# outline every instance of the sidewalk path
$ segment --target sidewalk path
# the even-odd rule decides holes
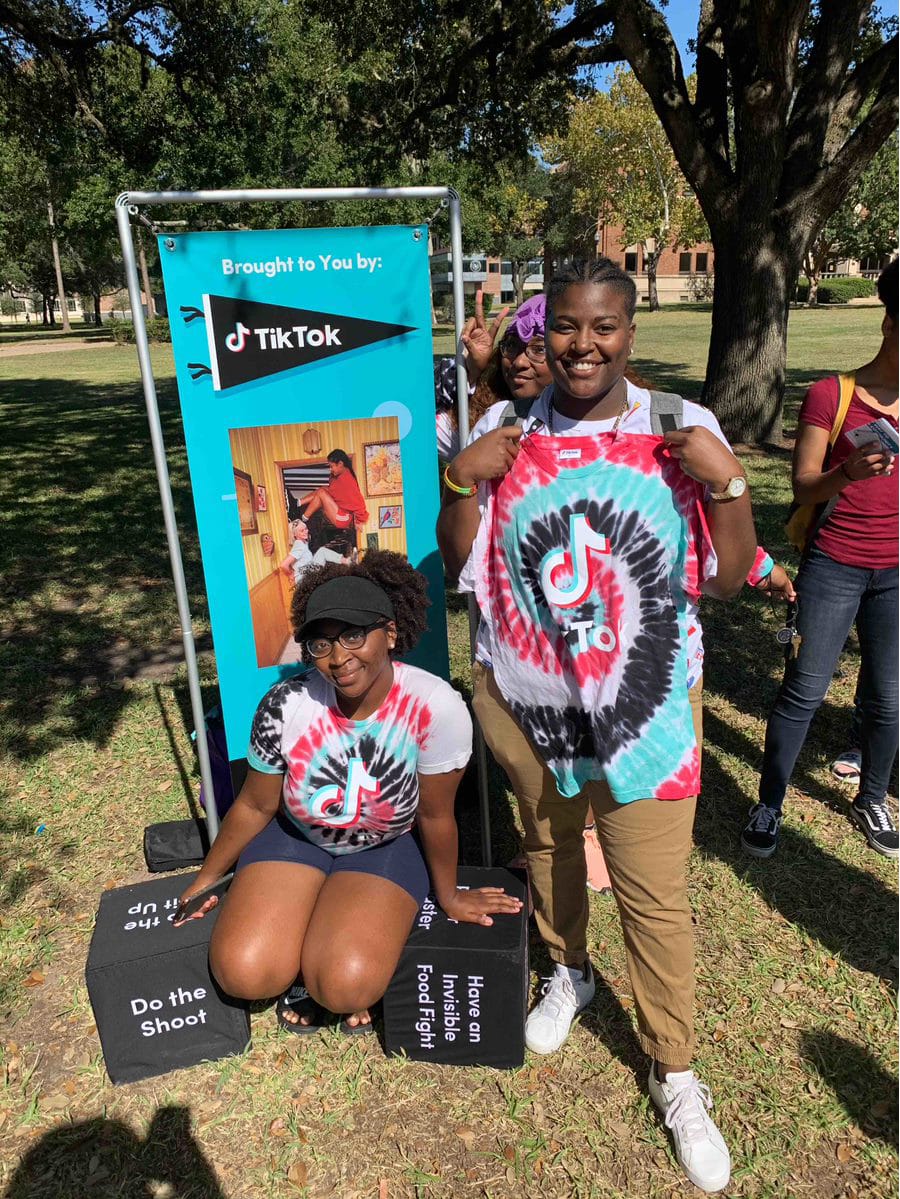
[[[42,341],[38,340],[14,344],[6,346],[0,346],[0,360],[9,357],[57,352],[76,349],[102,347],[107,348],[116,346],[116,342],[91,338],[71,338],[63,340]]]

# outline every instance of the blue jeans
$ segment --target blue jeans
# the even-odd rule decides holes
[[[784,679],[768,721],[759,791],[760,802],[780,810],[797,757],[805,741],[811,719],[824,699],[847,636],[855,620],[861,653],[861,667],[858,697],[862,714],[860,803],[883,801],[897,748],[898,688],[898,568],[872,570],[844,565],[813,548],[803,562],[795,583],[798,598],[797,627],[802,639],[797,659],[788,659]]]

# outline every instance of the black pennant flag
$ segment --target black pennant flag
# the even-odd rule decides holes
[[[414,327],[230,297],[204,295],[203,300],[211,358],[213,385],[216,390],[227,389],[412,331]]]

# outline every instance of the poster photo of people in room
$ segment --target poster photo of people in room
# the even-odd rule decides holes
[[[258,666],[288,665],[301,661],[300,646],[294,641],[290,621],[290,606],[295,585],[309,567],[325,562],[355,562],[375,548],[407,553],[399,434],[397,417],[376,417],[347,421],[318,421],[304,424],[262,426],[229,430],[239,529],[241,536]],[[392,514],[389,522],[384,519],[386,509]]]

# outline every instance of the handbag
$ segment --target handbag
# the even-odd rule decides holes
[[[830,515],[839,497],[839,493],[826,502],[817,504],[792,502],[784,526],[789,543],[802,555],[810,548],[820,529]],[[832,450],[842,429],[852,397],[855,385],[855,374],[839,374],[839,397],[822,470],[827,470]]]

